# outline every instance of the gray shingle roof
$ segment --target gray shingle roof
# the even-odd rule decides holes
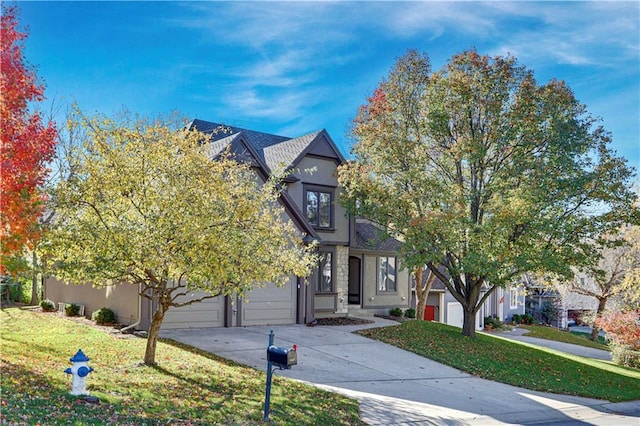
[[[290,167],[300,154],[305,151],[321,131],[317,131],[307,135],[297,138],[287,140],[264,148],[264,159],[269,168],[273,170],[282,167]]]
[[[395,252],[399,250],[402,244],[397,240],[390,237],[373,224],[361,222],[356,222],[355,227],[355,240],[351,247],[369,250],[387,252]]]
[[[229,136],[210,142],[206,148],[210,157],[213,158],[220,154],[237,138],[237,134]]]
[[[438,278],[436,278],[432,284],[431,290],[446,290],[446,287],[444,283]],[[429,276],[429,272],[423,272],[422,279],[422,285],[424,286]],[[448,276],[448,272],[444,266],[440,265],[439,267],[438,265],[438,270],[442,272],[446,276]],[[412,276],[412,283],[415,284],[415,277]]]
[[[255,150],[262,161],[267,165],[264,149],[270,147],[292,139],[291,138],[277,135],[270,134],[223,124],[204,121],[205,120],[194,119],[190,126],[201,132],[210,134],[213,142],[228,140],[229,136],[234,135],[242,135],[251,145]],[[299,153],[291,154],[295,160]]]

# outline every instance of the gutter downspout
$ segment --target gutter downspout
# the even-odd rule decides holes
[[[138,318],[136,322],[123,328],[118,331],[121,333],[123,333],[133,328],[137,327],[141,323],[142,301],[143,298],[140,293],[142,289],[142,285],[140,283],[139,285],[139,290],[138,297],[139,301],[138,306],[138,314],[137,316]]]

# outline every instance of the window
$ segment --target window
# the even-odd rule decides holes
[[[307,189],[305,199],[305,211],[307,220],[314,226],[324,228],[330,228],[332,224],[332,203],[333,193],[325,190]]]
[[[518,288],[516,287],[511,287],[510,292],[510,309],[514,309],[518,308]]]
[[[332,292],[333,288],[332,283],[332,253],[328,252],[320,253],[320,259],[318,267],[318,279],[316,283],[316,292]]]
[[[383,292],[397,292],[396,281],[396,257],[378,257],[378,291]]]

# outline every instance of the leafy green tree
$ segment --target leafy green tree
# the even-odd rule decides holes
[[[496,288],[509,285],[524,272],[542,271],[571,276],[571,265],[582,265],[598,257],[588,242],[632,219],[635,194],[628,188],[633,171],[609,149],[610,136],[575,98],[565,83],[557,80],[538,85],[532,72],[519,64],[515,58],[482,56],[472,50],[453,56],[440,71],[432,73],[428,56],[411,50],[400,58],[366,103],[359,108],[353,127],[355,159],[339,169],[339,182],[345,187],[343,202],[353,213],[378,223],[403,242],[404,265],[414,270],[424,264],[443,282],[464,309],[463,335],[474,336],[476,314],[486,299]]]
[[[70,283],[106,286],[126,282],[140,285],[140,296],[152,300],[155,307],[149,331],[144,361],[148,365],[155,364],[156,343],[163,318],[170,308],[183,306],[216,296],[233,294],[241,297],[255,287],[270,282],[280,285],[286,283],[289,275],[307,276],[315,260],[308,247],[303,244],[301,234],[286,217],[278,202],[279,184],[276,178],[263,182],[249,165],[236,162],[231,154],[217,152],[206,135],[159,121],[79,117],[81,121],[68,124],[84,128],[87,137],[82,147],[68,154],[73,170],[66,179],[60,181],[54,193],[56,212],[43,247],[56,276]]]
[[[607,308],[608,301],[617,296],[624,308],[635,309],[639,308],[640,290],[637,279],[640,268],[640,241],[637,226],[631,226],[624,229],[618,234],[593,243],[600,255],[599,262],[585,266],[579,269],[580,274],[577,278],[557,284],[564,293],[570,292],[596,299],[598,303],[595,314],[591,320],[592,326],[591,340],[598,340],[599,326],[596,320],[602,316]]]

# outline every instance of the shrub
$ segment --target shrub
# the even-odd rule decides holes
[[[416,314],[416,313],[415,309],[411,308],[409,308],[404,312],[404,316],[407,318],[415,318]]]
[[[403,312],[401,308],[396,307],[389,310],[389,315],[392,316],[397,317],[401,317],[403,316]]]
[[[521,319],[521,315],[517,314],[513,314],[511,319],[513,323],[518,324],[520,323]]]
[[[612,359],[616,364],[637,368],[640,368],[640,313],[634,311],[618,312],[607,312],[595,320],[596,325],[606,332],[607,338],[611,341]]]
[[[100,325],[113,324],[117,322],[116,317],[114,311],[106,307],[104,307],[92,313],[92,320],[96,321],[96,323]]]
[[[51,312],[55,311],[55,306],[53,301],[46,299],[40,302],[40,306],[44,312]]]
[[[640,350],[640,313],[634,311],[618,312],[607,312],[595,320],[595,325],[605,331],[608,339],[617,344],[628,346],[635,350]]]
[[[617,344],[611,344],[612,361],[619,365],[623,365],[629,367],[640,369],[640,351],[634,350],[629,346]]]
[[[76,304],[72,303],[70,304],[66,304],[65,307],[65,315],[68,316],[78,316],[80,311],[80,306]]]
[[[19,276],[15,277],[11,276],[4,276],[0,278],[0,293],[3,299],[9,302],[26,303],[30,303],[31,299],[31,282],[23,276]]]
[[[520,320],[522,324],[530,325],[533,324],[534,320],[534,317],[530,314],[525,314],[520,317]]]
[[[559,313],[558,308],[555,303],[548,301],[543,303],[541,310],[542,319],[548,324],[557,323]]]
[[[497,329],[503,326],[502,322],[498,319],[492,316],[488,316],[484,318],[484,322],[485,326],[490,326],[493,328]]]

